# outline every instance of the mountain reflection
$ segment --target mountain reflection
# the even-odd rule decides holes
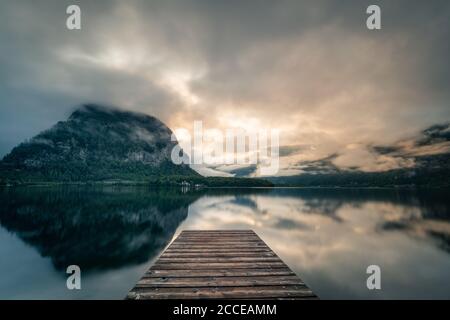
[[[303,212],[324,215],[338,222],[345,222],[338,214],[343,205],[361,209],[365,204],[371,202],[378,205],[387,205],[396,206],[396,215],[379,210],[380,222],[377,229],[381,231],[401,231],[414,238],[433,241],[437,247],[450,253],[450,231],[449,190],[445,189],[412,190],[404,189],[399,190],[387,189],[319,189],[304,190],[296,190],[298,195],[304,200]],[[292,192],[283,195],[292,196]]]
[[[74,264],[79,265],[83,270],[106,269],[144,262],[159,252],[171,239],[177,227],[188,216],[188,206],[200,196],[195,193],[182,193],[175,190],[122,187],[94,188],[78,187],[66,187],[36,188],[31,187],[0,190],[0,222],[2,226],[36,249],[42,256],[49,257],[57,270],[64,270],[69,265]]]
[[[178,231],[186,229],[253,229],[321,299],[348,298],[413,298],[450,298],[448,286],[443,285],[450,282],[450,191],[443,189],[418,190],[410,189],[294,189],[290,188],[260,189],[222,188],[199,190],[152,189],[147,187],[56,187],[52,188],[23,187],[0,189],[0,253],[5,259],[0,260],[0,272],[8,276],[0,277],[0,296],[9,297],[12,293],[16,297],[123,298],[148,267],[147,262],[158,255]],[[83,271],[96,270],[83,278],[83,290],[76,292],[66,290],[65,279],[61,274],[69,264],[79,264]],[[379,265],[383,273],[383,291],[366,290],[366,268],[372,264]],[[35,251],[51,260],[59,272],[55,272],[45,259],[36,256]],[[33,250],[24,246],[21,240],[29,245]],[[30,277],[34,277],[30,286]]]
[[[364,212],[368,206],[373,206],[377,214],[376,224],[371,227],[375,233],[399,231],[417,240],[431,241],[439,249],[450,252],[450,206],[448,189],[431,189],[425,190],[403,189],[363,189],[331,188],[277,188],[258,195],[251,192],[245,193],[225,194],[226,197],[216,201],[206,201],[201,211],[209,213],[202,216],[202,224],[209,228],[220,221],[228,223],[230,228],[240,227],[243,223],[251,221],[252,224],[280,230],[312,231],[316,226],[312,222],[315,216],[325,218],[336,224],[345,226],[352,223],[346,215],[349,210],[356,212]],[[369,229],[370,221],[363,228]]]

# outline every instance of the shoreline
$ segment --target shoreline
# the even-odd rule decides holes
[[[6,184],[0,184],[0,188],[29,187],[45,187],[68,186],[118,186],[141,187],[170,188],[183,188],[196,190],[205,189],[305,189],[312,190],[310,189],[331,190],[432,190],[439,189],[441,190],[450,189],[450,186],[422,186],[408,185],[386,186],[287,186],[283,185],[265,186],[187,186],[179,184],[152,184],[146,181],[97,181],[93,182],[38,182],[28,183]]]

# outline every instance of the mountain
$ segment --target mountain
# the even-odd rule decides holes
[[[419,132],[414,136],[400,140],[388,145],[367,145],[366,150],[371,153],[374,158],[381,163],[386,162],[407,164],[405,166],[384,171],[366,172],[359,167],[349,168],[341,168],[333,162],[340,156],[338,152],[321,159],[310,161],[302,161],[296,165],[304,172],[298,175],[290,176],[271,177],[267,179],[277,185],[290,186],[313,187],[319,186],[324,187],[396,187],[400,186],[417,187],[450,187],[450,122],[433,125]]]
[[[273,186],[270,182],[261,179],[207,178],[202,176],[185,164],[175,165],[171,160],[171,151],[178,141],[171,141],[172,131],[159,120],[148,115],[97,105],[89,104],[76,109],[66,121],[62,121],[16,147],[0,161],[0,185],[46,183],[83,183],[87,182],[116,183],[175,184],[200,184],[206,186]]]
[[[73,112],[67,120],[59,122],[51,128],[14,148],[0,163],[0,179],[8,181],[23,182],[46,181],[71,182],[75,181],[138,180],[145,180],[151,177],[165,175],[199,176],[186,165],[174,165],[170,159],[171,149],[178,143],[171,140],[171,130],[158,119],[144,114],[125,111],[92,104],[82,106]]]
[[[380,172],[347,171],[343,171],[336,173],[308,173],[291,176],[270,177],[267,179],[277,186],[302,187],[354,187],[358,188],[375,187],[439,187],[447,188],[450,187],[450,168],[435,168],[419,167],[417,168],[408,168],[396,169]],[[447,157],[447,161],[450,161],[450,157]]]

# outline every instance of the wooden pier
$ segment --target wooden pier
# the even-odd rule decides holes
[[[187,230],[182,232],[138,282],[128,295],[126,299],[317,299],[313,292],[289,268],[252,230],[213,230],[201,231]]]

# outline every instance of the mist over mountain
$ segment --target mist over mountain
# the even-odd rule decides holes
[[[292,166],[302,174],[276,177],[265,177],[272,182],[257,179],[243,178],[251,175],[256,167],[245,167],[236,169],[231,173],[240,178],[203,177],[186,164],[176,165],[171,161],[171,151],[178,141],[171,141],[172,132],[166,125],[156,118],[148,115],[88,103],[76,109],[67,120],[58,122],[54,126],[17,146],[0,161],[0,184],[12,184],[54,182],[62,183],[73,182],[83,182],[179,184],[186,180],[193,184],[200,184],[208,186],[269,186],[273,184],[299,186],[342,186],[349,187],[394,186],[449,186],[450,176],[450,124],[446,123],[432,126],[421,131],[417,136],[401,140],[389,145],[370,145],[364,146],[373,156],[381,161],[402,164],[399,168],[380,171],[366,171],[361,167],[340,167],[339,162],[340,153],[335,153],[320,159],[298,162]],[[281,153],[281,157],[290,155]]]
[[[171,131],[164,123],[153,117],[144,114],[131,112],[109,107],[89,104],[76,109],[66,121],[59,122],[51,128],[20,144],[4,157],[0,163],[0,179],[6,181],[19,181],[23,182],[44,181],[66,181],[145,180],[151,177],[166,175],[199,176],[187,165],[176,165],[171,162],[170,156],[172,148],[176,145],[177,141],[171,141]]]
[[[171,140],[172,131],[163,123],[156,118],[145,114],[92,104],[87,104],[75,110],[66,121],[59,122],[49,129],[22,143],[16,147],[0,161],[0,185],[55,183],[114,183],[164,185],[187,185],[218,186],[265,187],[274,185],[270,182],[262,179],[221,177],[204,177],[185,164],[176,165],[171,160],[171,149],[179,143]]]
[[[450,122],[431,126],[419,132],[417,136],[400,140],[390,145],[368,145],[364,147],[379,161],[400,163],[403,167],[380,171],[365,171],[360,167],[344,168],[339,166],[336,160],[340,155],[336,153],[313,161],[303,161],[296,164],[296,168],[302,169],[303,174],[281,177],[272,177],[268,179],[276,184],[302,186],[333,186],[360,187],[409,186],[434,187],[450,187]]]

